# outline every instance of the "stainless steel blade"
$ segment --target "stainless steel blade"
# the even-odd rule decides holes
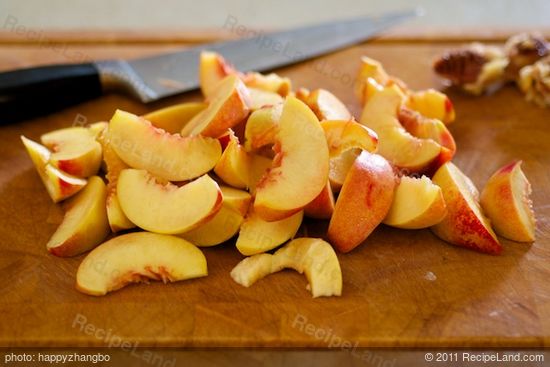
[[[118,60],[96,62],[104,86],[121,86],[144,102],[148,102],[198,88],[198,73],[199,53],[204,50],[216,51],[242,71],[264,71],[291,64],[324,54],[365,40],[391,26],[418,15],[418,10],[408,10],[376,16],[363,17],[349,20],[319,24],[286,31],[262,34],[255,37],[226,42],[212,43],[189,48],[181,51],[126,61]]]

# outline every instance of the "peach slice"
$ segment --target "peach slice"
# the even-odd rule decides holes
[[[237,75],[230,75],[221,81],[217,86],[210,99],[208,107],[204,110],[200,112],[187,123],[181,131],[181,136],[190,136],[199,135],[212,137],[216,138],[220,136],[229,128],[233,127],[246,119],[250,111],[251,102],[249,90],[239,78]]]
[[[129,229],[136,227],[134,223],[128,219],[121,207],[116,193],[112,193],[109,195],[108,193],[106,204],[109,225],[113,233],[120,232],[118,231]]]
[[[248,87],[276,93],[285,98],[291,91],[292,87],[290,79],[286,77],[282,77],[275,73],[271,73],[266,75],[255,72],[251,72],[244,75],[243,79],[245,83]]]
[[[119,202],[128,219],[143,229],[154,232],[166,234],[180,234],[195,228],[212,218],[221,209],[223,197],[218,185],[214,180],[207,175],[201,177],[180,187],[170,183],[161,183],[145,170],[126,169],[120,172],[117,185],[117,191]]]
[[[319,219],[330,219],[334,211],[335,203],[334,195],[331,186],[330,181],[328,181],[325,187],[321,192],[314,200],[304,207],[304,213],[307,217]]]
[[[424,176],[417,178],[403,176],[395,191],[395,193],[391,207],[383,222],[385,224],[393,227],[405,229],[416,229],[427,228],[441,222],[447,213],[446,205],[440,187],[432,183],[428,177]]]
[[[174,134],[179,133],[190,120],[200,112],[207,108],[208,104],[204,103],[199,103],[192,102],[188,103],[183,103],[170,106],[150,112],[143,116],[143,118],[151,122],[153,126],[160,128],[169,133]]]
[[[308,94],[305,102],[312,110],[315,113],[319,120],[348,120],[352,119],[352,115],[344,103],[333,94],[325,89],[317,89]]]
[[[201,247],[214,246],[222,243],[230,239],[238,232],[243,221],[249,205],[251,201],[251,195],[245,191],[239,190],[225,186],[219,186],[223,195],[223,201],[222,208],[212,219],[195,229],[185,233],[181,236],[196,245]]]
[[[204,97],[208,99],[215,93],[217,86],[224,78],[237,72],[222,56],[214,52],[204,51],[200,53],[199,64],[199,82],[201,91]]]
[[[303,87],[301,87],[294,93],[296,98],[307,104],[307,102],[309,95],[312,92],[308,89]]]
[[[105,206],[106,194],[106,187],[102,179],[96,176],[89,177],[87,186],[73,198],[69,201],[67,211],[62,222],[50,239],[47,244],[47,248],[49,252],[57,256],[66,257],[78,255],[91,249],[97,246],[106,238],[109,233],[109,225]]]
[[[53,131],[42,135],[41,140],[42,144],[52,151],[49,161],[50,164],[67,173],[78,177],[85,178],[97,174],[101,164],[102,152],[101,146],[96,140],[93,132],[84,127],[71,127]]]
[[[382,156],[363,151],[357,158],[348,173],[345,180],[336,203],[334,212],[329,224],[328,237],[335,248],[342,252],[349,252],[364,241],[376,227],[386,216],[390,209],[394,194],[396,183],[392,167]]]
[[[135,232],[116,237],[100,245],[87,255],[78,268],[76,279],[76,287],[80,292],[95,296],[101,296],[130,284],[150,280],[161,280],[165,283],[201,277],[208,275],[206,259],[201,250],[184,239],[173,236],[144,232]]]
[[[88,130],[92,136],[96,139],[98,139],[107,128],[109,123],[105,121],[101,121],[93,123],[92,123],[87,126]]]
[[[446,124],[453,122],[455,118],[455,111],[452,103],[448,97],[443,93],[434,89],[430,89],[419,91],[410,91],[402,81],[389,75],[384,69],[381,63],[368,57],[362,57],[360,71],[355,84],[355,94],[363,105],[376,93],[378,88],[395,85],[403,92],[407,94],[406,105],[410,108],[429,118],[434,118],[439,120]]]
[[[48,163],[51,153],[47,148],[21,135],[21,139],[36,169],[52,200],[57,203],[70,197],[80,191],[87,184],[87,180],[67,174]]]
[[[160,129],[153,127],[149,121],[127,112],[117,110],[111,120],[109,128],[109,135],[110,143],[117,154],[125,163],[134,168],[144,169],[161,178],[172,181],[185,181],[203,175],[212,169],[218,161],[221,155],[221,146],[217,139],[199,136],[189,137],[182,137],[177,134],[170,134]]]
[[[361,83],[362,87],[361,85],[363,96],[359,98],[363,106],[371,99],[373,95],[377,93],[381,90],[383,89],[383,85],[378,83],[374,78],[369,77],[365,81]]]
[[[311,291],[313,297],[328,296],[340,296],[342,291],[342,275],[340,265],[337,256],[330,244],[318,238],[299,238],[291,241],[273,254],[259,254],[243,259],[231,272],[231,276],[236,283],[249,287],[258,280],[268,275],[279,271],[285,268],[291,268],[301,273],[305,273],[308,283],[307,289]]]
[[[249,210],[252,200],[252,196],[247,192],[243,190],[236,189],[231,187],[222,185],[220,188],[224,197],[223,200],[223,206],[224,206],[236,212],[242,216],[245,217]]]
[[[123,169],[129,168],[118,156],[110,144],[108,130],[107,128],[98,140],[102,144],[103,155],[103,159],[106,167],[107,191],[106,206],[108,219],[111,230],[116,233],[121,230],[129,229],[135,227],[135,224],[130,221],[123,212],[118,199],[117,188],[118,176]]]
[[[442,92],[432,89],[422,90],[424,91],[411,92],[407,97],[406,105],[410,108],[429,118],[437,119],[441,121],[446,125],[452,123],[455,119],[455,112],[454,107],[450,99]]]
[[[303,211],[300,211],[293,215],[284,219],[277,221],[268,222],[264,220],[255,212],[253,207],[251,207],[240,229],[236,244],[237,249],[244,255],[251,255],[265,252],[277,247],[293,237],[298,230],[302,222],[303,216]]]
[[[374,59],[370,58],[366,56],[362,56],[360,60],[360,66],[358,74],[356,78],[356,82],[355,89],[357,97],[363,96],[362,89],[361,90],[362,84],[360,84],[369,78],[374,79],[377,83],[381,85],[385,85],[389,79],[389,76],[380,62]]]
[[[220,159],[214,168],[214,172],[226,183],[236,188],[248,188],[250,180],[249,174],[250,174],[251,159],[249,155],[239,143],[238,139],[234,134],[232,130],[229,130],[229,142],[224,150]]]
[[[531,186],[521,168],[522,161],[514,161],[500,169],[491,176],[481,194],[481,205],[484,211],[490,219],[496,233],[511,240],[521,242],[531,242],[535,241],[535,234],[536,222],[531,200],[530,201]]]
[[[378,138],[376,133],[367,127],[352,120],[328,120],[321,122],[321,127],[323,128],[329,149],[329,156],[332,158],[339,156],[345,151],[354,148],[360,148],[372,152],[376,151],[378,143]]]
[[[448,150],[448,154],[452,157],[456,151],[456,144],[452,135],[443,122],[434,118],[428,118],[415,111],[405,107],[400,107],[398,118],[401,124],[409,133],[418,138],[425,139],[432,139],[440,145]]]
[[[299,211],[316,197],[325,186],[328,178],[329,155],[326,141],[323,130],[314,114],[304,103],[293,97],[287,97],[283,107],[276,138],[277,142],[275,146],[276,155],[272,167],[259,183],[256,188],[256,198],[254,204],[256,213],[262,218],[270,221],[283,219]]]
[[[373,95],[364,107],[360,122],[373,130],[377,133],[379,140],[377,153],[383,156],[393,164],[403,169],[413,172],[423,171],[433,167],[434,163],[441,164],[452,157],[446,154],[448,151],[442,152],[442,147],[436,142],[430,139],[420,139],[413,136],[405,130],[398,120],[397,117],[398,110],[403,103],[405,97],[401,91],[395,85],[386,88]]]
[[[283,107],[283,104],[279,104],[274,106],[266,107],[256,110],[250,115],[247,121],[245,129],[245,142],[244,146],[247,151],[250,152],[256,151],[262,147],[272,145],[275,143],[277,130]]]
[[[273,255],[269,253],[261,253],[247,257],[240,261],[232,270],[230,274],[233,280],[237,283],[245,287],[249,287],[259,280],[266,276],[281,270],[273,267]]]
[[[338,156],[330,159],[329,162],[329,180],[332,188],[334,192],[339,192],[345,180],[346,176],[356,159],[358,157],[362,150],[358,148],[354,148],[345,151]]]
[[[391,76],[386,72],[381,63],[364,55],[361,59],[361,63],[360,70],[355,82],[354,91],[361,104],[363,105],[376,93],[379,88],[395,85],[400,90],[404,93],[408,93],[408,89],[405,83],[399,79]]]
[[[489,221],[482,212],[480,205],[477,199],[479,194],[472,181],[453,164],[448,162],[438,169],[432,179],[433,183],[441,187],[447,208],[447,214],[443,220],[431,228],[434,234],[443,240],[457,246],[460,246],[491,254],[498,254],[502,251],[502,247],[492,229]]]
[[[268,172],[272,165],[272,159],[256,154],[251,154],[251,161],[249,178],[249,192],[253,195],[255,195],[256,189],[257,184],[261,181],[262,177]]]
[[[211,95],[215,93],[216,87],[221,80],[230,75],[235,75],[242,79],[248,87],[276,93],[283,97],[287,96],[292,91],[290,78],[282,77],[274,73],[265,75],[257,72],[251,72],[244,74],[238,71],[220,55],[214,52],[204,51],[200,53],[199,66],[199,82],[201,90],[205,98],[209,99]]]
[[[368,99],[370,93],[368,91],[368,80],[370,79],[381,86],[386,85],[390,78],[380,62],[365,56],[361,57],[361,63],[358,75],[355,82],[354,91],[361,104],[365,104]]]
[[[250,101],[251,99],[250,108],[252,110],[257,110],[267,106],[273,106],[279,104],[283,102],[283,98],[277,93],[249,87],[248,89],[250,94]]]
[[[200,53],[199,66],[199,82],[202,93],[208,99],[214,93],[219,82],[229,75],[235,75],[242,79],[248,87],[276,93],[283,97],[287,96],[292,91],[290,78],[282,77],[275,73],[271,73],[266,75],[256,72],[251,72],[244,74],[238,71],[220,55],[216,52],[204,51]]]

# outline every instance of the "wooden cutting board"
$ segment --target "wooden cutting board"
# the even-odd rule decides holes
[[[74,289],[76,269],[82,258],[58,258],[47,253],[44,245],[62,218],[62,210],[51,202],[18,137],[22,134],[37,140],[41,133],[70,125],[74,122],[108,120],[116,108],[141,113],[169,104],[200,99],[196,92],[149,106],[142,105],[122,96],[111,95],[38,119],[0,128],[0,273],[0,346],[99,346],[109,344],[113,336],[144,346],[248,346],[327,347],[339,341],[364,346],[550,346],[550,159],[550,112],[527,103],[515,88],[507,87],[492,95],[476,98],[449,92],[457,111],[457,120],[450,128],[459,147],[455,162],[481,188],[494,170],[514,159],[522,159],[524,171],[532,183],[534,207],[538,218],[536,242],[530,245],[503,240],[504,250],[502,256],[489,256],[449,245],[436,238],[429,230],[406,231],[380,226],[365,243],[349,254],[339,254],[344,282],[342,297],[312,299],[303,276],[289,270],[268,277],[247,289],[233,282],[228,273],[242,257],[235,249],[233,242],[205,250],[210,274],[206,278],[166,285],[158,283],[131,286],[100,298],[83,295]],[[278,71],[293,80],[295,86],[327,88],[334,92],[358,115],[359,107],[352,93],[352,83],[361,55],[368,55],[383,62],[388,71],[400,77],[413,88],[442,87],[430,69],[432,59],[444,50],[463,41],[459,38],[409,37],[381,39]],[[45,35],[50,43],[11,33],[0,36],[0,70],[39,64],[117,57],[125,58],[165,51],[187,44],[184,36],[169,38],[105,34],[80,38],[74,34]],[[327,223],[308,221],[301,232],[321,236]]]

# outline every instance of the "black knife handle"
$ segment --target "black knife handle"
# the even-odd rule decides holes
[[[102,94],[101,84],[98,69],[91,63],[84,64],[70,64],[43,66],[17,70],[0,73],[0,125],[11,123],[50,113],[75,104],[98,97]]]

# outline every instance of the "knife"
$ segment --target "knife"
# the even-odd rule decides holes
[[[337,50],[366,40],[380,31],[418,15],[419,10],[406,10],[382,15],[357,18],[308,26],[296,29],[258,35],[253,37],[231,41],[206,44],[179,51],[148,57],[129,60],[108,60],[79,64],[66,64],[42,66],[0,73],[0,125],[18,121],[50,113],[75,104],[96,98],[107,92],[120,91],[127,93],[144,103],[148,103],[197,88],[199,84],[198,77],[199,52],[206,50],[218,52],[238,69],[242,71],[264,71],[295,63]]]

